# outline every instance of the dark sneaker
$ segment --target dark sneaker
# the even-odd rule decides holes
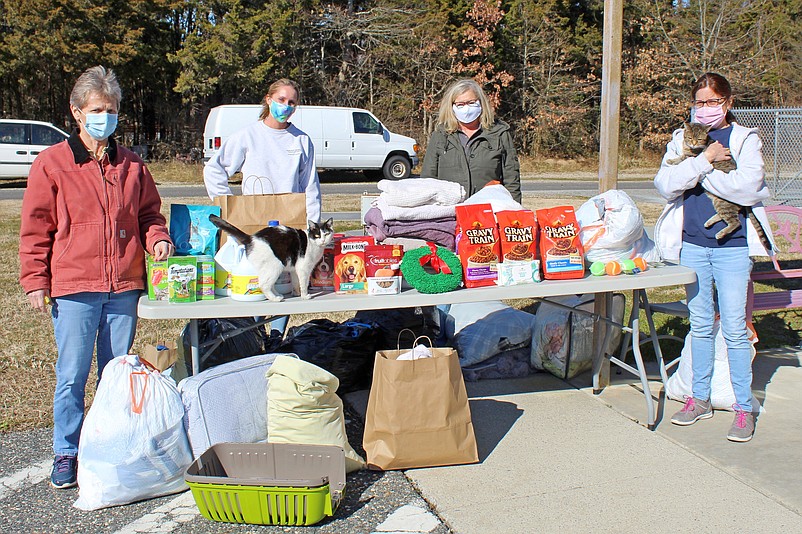
[[[708,401],[703,401],[689,396],[685,396],[686,402],[682,409],[674,414],[671,419],[671,423],[683,426],[691,425],[697,421],[703,419],[711,418],[713,414],[711,403]]]
[[[753,413],[740,410],[739,405],[735,404],[733,408],[735,411],[735,416],[732,424],[727,436],[727,439],[734,442],[746,442],[752,439],[755,427]]]
[[[73,487],[77,485],[77,457],[64,455],[56,455],[53,464],[53,468],[51,472],[51,478],[50,482],[52,487],[59,489],[63,489]]]

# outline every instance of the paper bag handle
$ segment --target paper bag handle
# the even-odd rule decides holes
[[[423,335],[416,337],[412,345],[413,349],[417,344],[419,340],[423,339],[428,340],[430,349],[434,348],[431,340],[428,336],[424,335]]]
[[[405,329],[400,330],[398,335],[397,342],[397,348],[399,351],[401,350],[400,343],[401,336],[404,332],[408,332],[414,336],[416,335],[414,331],[408,328],[403,328]],[[420,336],[416,336],[413,341],[412,348],[414,348],[417,344],[418,340],[423,339],[428,340],[429,344],[429,348],[433,348],[433,344],[430,338],[425,335]]]
[[[404,332],[408,332],[414,336],[417,335],[412,330],[408,328],[403,328],[405,329],[400,330],[398,335],[397,342],[397,349],[401,351],[400,343],[401,337]],[[414,346],[414,340],[413,342],[413,348]]]
[[[266,182],[270,184],[271,188],[271,194],[275,194],[275,188],[273,183],[268,177],[254,175],[250,175],[243,179],[242,184],[243,189],[248,181],[252,179],[259,184],[259,192],[257,193],[255,186],[252,190],[253,194],[266,194],[264,190],[264,183]]]

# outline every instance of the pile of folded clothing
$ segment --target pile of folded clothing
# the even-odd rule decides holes
[[[432,178],[414,178],[395,181],[381,180],[377,185],[381,193],[365,215],[366,230],[379,243],[401,243],[408,249],[421,246],[427,241],[443,246],[451,250],[455,250],[456,211],[454,207],[465,199],[465,190],[460,184]]]

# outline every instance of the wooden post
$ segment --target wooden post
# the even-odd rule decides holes
[[[600,130],[599,172],[599,193],[617,188],[619,128],[620,104],[623,0],[604,0],[603,52]],[[598,392],[609,384],[610,363],[605,357],[600,361],[594,362],[594,368],[600,368],[599,383],[593,385],[594,391]],[[596,294],[594,309],[596,313],[604,316],[608,313],[606,300],[602,294]],[[594,346],[599,348],[603,341],[605,329],[602,322],[597,322],[594,329]],[[596,354],[604,354],[601,350]]]

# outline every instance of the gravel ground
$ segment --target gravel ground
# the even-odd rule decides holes
[[[379,472],[365,470],[347,475],[346,497],[334,516],[310,527],[267,527],[218,523],[206,519],[199,515],[192,515],[172,521],[165,520],[146,530],[137,529],[131,524],[149,513],[162,518],[164,506],[169,508],[177,496],[173,495],[87,513],[72,506],[78,495],[78,489],[56,490],[51,488],[47,479],[40,478],[36,483],[25,483],[9,491],[0,485],[0,524],[5,533],[112,533],[120,531],[126,533],[140,532],[207,533],[308,533],[366,534],[372,532],[392,513],[404,505],[412,505],[429,510],[428,506],[402,472]],[[51,459],[51,429],[40,429],[31,431],[0,434],[0,478],[8,477],[22,469]],[[365,457],[361,445],[363,429],[361,417],[346,403],[346,429],[352,446]],[[431,534],[450,534],[448,527],[441,523]]]

